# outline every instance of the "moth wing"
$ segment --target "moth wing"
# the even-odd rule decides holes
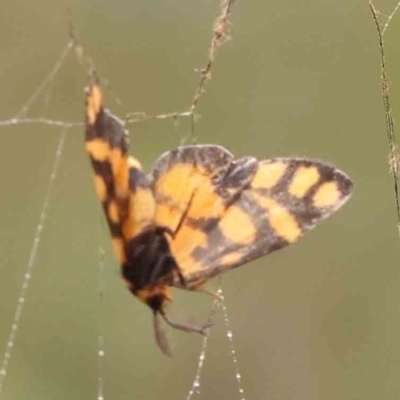
[[[222,147],[213,145],[195,145],[193,146],[183,146],[163,154],[156,162],[150,176],[152,183],[153,194],[156,202],[155,217],[155,225],[167,227],[176,235],[168,237],[172,253],[180,268],[183,275],[189,274],[187,267],[193,264],[192,255],[196,247],[207,244],[207,233],[196,226],[196,221],[213,220],[217,221],[223,217],[229,201],[246,186],[255,170],[256,162],[255,158],[246,158],[240,169],[241,174],[234,174],[236,163],[230,153]],[[229,181],[226,177],[235,177]],[[219,183],[225,178],[224,184]]]
[[[127,196],[129,189],[128,185],[129,155],[129,138],[123,122],[103,106],[103,95],[100,87],[97,82],[93,82],[87,90],[86,101],[86,129],[85,133],[86,149],[91,159],[96,178],[96,188],[101,201],[108,197],[114,198]]]
[[[104,107],[102,90],[97,81],[93,81],[87,90],[86,99],[86,124],[85,137],[86,149],[91,161],[94,172],[94,180],[97,193],[101,201],[112,238],[113,247],[116,252],[121,265],[125,262],[126,258],[124,243],[131,239],[153,218],[152,195],[146,175],[142,171],[140,163],[129,155],[129,138],[123,122]]]
[[[331,165],[318,161],[296,158],[279,158],[258,162],[253,158],[242,158],[235,161],[231,156],[222,170],[213,174],[210,167],[203,180],[190,182],[195,173],[188,172],[181,182],[191,188],[185,196],[184,206],[175,221],[180,227],[174,238],[170,238],[170,247],[173,255],[189,288],[193,287],[210,277],[214,276],[297,241],[304,233],[326,218],[343,205],[350,196],[352,189],[352,183],[346,175]],[[164,163],[171,166],[160,170],[154,176],[153,188],[156,198],[156,215],[163,215],[163,211],[158,214],[157,210],[166,207],[166,197],[160,196],[158,189],[169,187],[170,180],[176,183],[174,189],[169,193],[168,204],[171,199],[178,204],[181,192],[178,168],[173,176],[169,174],[175,164],[184,165],[185,171],[191,171],[197,167],[192,158],[207,159],[208,146],[192,146],[182,148],[179,153],[166,153]],[[156,185],[163,176],[163,186]],[[181,286],[177,279],[174,285]],[[171,157],[171,163],[166,162]]]
[[[310,230],[342,206],[348,199],[352,191],[352,183],[346,175],[332,166],[318,161],[302,159],[274,159],[260,163],[249,187],[243,190],[237,201],[228,207],[224,216],[214,226],[204,228],[207,233],[207,244],[196,247],[192,254],[193,263],[188,270],[192,271],[185,278],[190,282],[195,283],[255,259],[297,241],[304,233]]]
[[[192,146],[182,146],[161,155],[154,165],[150,177],[152,188],[156,202],[155,221],[157,225],[168,227],[171,231],[175,232],[181,222],[185,224],[187,210],[193,213],[196,209],[201,197],[210,203],[208,207],[202,204],[202,212],[210,212],[210,208],[218,209],[219,199],[214,196],[215,190],[215,182],[219,176],[224,176],[232,162],[233,156],[222,147],[214,145],[194,145]]]

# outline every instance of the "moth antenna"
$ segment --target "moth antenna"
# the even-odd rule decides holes
[[[183,214],[182,215],[180,220],[177,226],[173,235],[173,238],[176,238],[175,237],[181,228],[188,214],[188,213],[193,201],[195,193],[197,192],[197,189],[192,193],[186,208]]]

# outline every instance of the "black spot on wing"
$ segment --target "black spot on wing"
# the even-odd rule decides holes
[[[227,201],[227,205],[232,204],[237,199],[240,194],[250,183],[258,167],[258,161],[252,157],[244,157],[232,162],[225,174],[218,177],[215,183],[217,193]]]
[[[113,114],[107,109],[101,108],[93,125],[87,124],[86,127],[86,140],[88,141],[100,138],[106,141],[113,148],[120,148],[123,154],[127,154],[129,150],[129,138],[127,132],[124,127],[124,122]]]
[[[111,235],[114,238],[118,238],[122,237],[122,230],[121,225],[119,222],[115,222],[111,220],[108,214],[108,209],[110,201],[108,200],[107,200],[102,204]]]
[[[232,188],[243,187],[248,186],[253,176],[257,169],[258,165],[258,161],[253,157],[244,157],[239,159],[232,162],[228,170],[224,176],[223,175],[218,183],[219,187],[230,189],[228,188]]]
[[[129,172],[129,187],[134,194],[137,188],[148,188],[150,184],[150,178],[139,169],[135,167],[130,167]]]
[[[103,208],[107,221],[112,237],[121,237],[122,233],[120,223],[113,222],[110,218],[108,211],[111,202],[115,200],[115,190],[111,167],[109,161],[100,161],[96,160],[91,157],[91,160],[95,175],[99,176],[105,183],[106,191],[106,197],[102,203]]]
[[[297,159],[274,158],[272,159],[264,160],[271,164],[276,163],[283,162],[287,167],[284,173],[280,178],[276,184],[270,189],[258,189],[257,192],[276,198],[287,191],[289,185],[293,178],[295,171],[301,166],[305,167],[309,167],[314,164],[310,160],[302,159]]]
[[[258,163],[256,159],[252,157],[243,157],[243,158],[236,160],[230,164],[229,168],[224,175],[219,175],[214,181],[216,193],[224,200],[227,208],[239,198],[243,190],[248,187],[257,169]],[[188,217],[185,223],[189,224],[193,228],[199,229],[206,233],[211,232],[219,222],[219,218],[209,218],[205,217],[195,219]]]
[[[198,246],[193,252],[193,257],[204,265],[204,273],[207,278],[217,275],[225,270],[237,267],[257,258],[272,252],[289,244],[286,240],[276,234],[274,230],[270,227],[268,216],[263,208],[255,202],[244,192],[235,203],[235,207],[239,207],[250,216],[254,226],[256,227],[256,235],[253,241],[247,244],[237,243],[227,238],[219,228],[215,221],[210,220],[205,223],[209,228],[206,247]],[[233,253],[242,254],[240,260],[231,264],[225,264],[221,265],[221,261],[226,256]],[[199,277],[196,275],[185,277],[188,281],[196,281]]]
[[[182,146],[170,151],[163,153],[156,161],[150,174],[151,179],[154,183],[158,178],[164,174],[175,165],[179,163],[187,164],[203,168],[206,174],[212,175],[217,174],[223,174],[229,167],[233,156],[227,150],[220,146],[212,145],[194,145],[192,146]]]
[[[272,198],[277,201],[296,217],[296,219],[303,230],[308,230],[312,228],[319,222],[326,218],[330,215],[344,203],[352,193],[353,185],[352,181],[341,171],[329,163],[308,159],[285,159],[278,158],[271,161],[282,161],[288,164],[288,168],[275,186],[271,189],[257,189],[256,192]],[[289,188],[295,173],[299,167],[316,167],[320,175],[318,181],[310,187],[304,196],[300,198],[293,196],[289,193]],[[313,201],[313,197],[321,186],[325,182],[333,182],[337,183],[342,198],[334,206],[323,209],[314,207]]]
[[[95,175],[100,176],[103,180],[106,186],[107,194],[108,197],[114,198],[115,196],[115,191],[111,165],[109,161],[99,161],[91,157],[91,160]]]

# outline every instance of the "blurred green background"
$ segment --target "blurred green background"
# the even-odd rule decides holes
[[[400,398],[400,256],[392,180],[388,170],[388,151],[380,89],[380,62],[377,36],[367,1],[281,1],[269,2],[237,1],[232,18],[231,40],[222,48],[198,110],[202,117],[196,128],[197,141],[222,144],[238,156],[252,154],[261,158],[277,156],[306,156],[330,161],[351,175],[357,187],[350,203],[297,244],[223,276],[223,285],[246,399],[277,399],[326,400],[343,399],[386,400]],[[99,311],[103,314],[105,344],[104,373],[106,399],[185,399],[194,378],[202,337],[171,331],[176,350],[174,359],[164,357],[154,343],[150,311],[130,295],[122,284],[93,186],[91,170],[84,149],[82,128],[69,129],[53,191],[26,303],[1,399],[94,399],[97,392],[97,344]],[[152,2],[146,1],[14,1],[0,5],[0,121],[13,117],[51,69],[68,41],[68,8],[78,37],[107,85],[107,105],[121,117],[135,110],[152,114],[185,110],[191,101],[198,79],[195,69],[203,66],[219,6],[217,0]],[[1,127],[0,166],[1,181],[0,216],[0,355],[5,348],[61,130],[40,123]],[[85,75],[72,53],[48,89],[31,108],[28,115],[75,122],[83,119]],[[222,317],[219,313],[209,341],[199,399],[240,399]],[[168,120],[130,125],[132,152],[148,169],[159,153],[179,145],[188,132],[189,122],[182,119],[178,125]],[[399,112],[400,14],[396,15],[387,33],[387,59],[392,86],[392,107]],[[176,293],[176,314],[204,317],[212,301],[205,295]],[[104,300],[99,308],[98,281],[99,245],[105,249]],[[395,0],[376,0],[376,7],[388,15],[396,5]]]

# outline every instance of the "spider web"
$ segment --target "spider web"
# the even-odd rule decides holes
[[[400,174],[400,160],[399,151],[395,135],[395,127],[391,105],[390,88],[385,56],[384,43],[384,38],[390,24],[400,8],[400,1],[396,6],[391,13],[386,15],[375,8],[373,2],[370,2],[370,7],[376,28],[379,41],[381,68],[381,75],[382,97],[385,117],[387,138],[389,147],[389,166],[393,181],[393,185],[395,197],[397,216],[397,227],[400,236],[400,196],[399,192]],[[381,28],[380,18],[384,21]]]
[[[5,398],[4,391],[7,381],[10,375],[14,348],[18,347],[18,334],[23,327],[21,325],[29,296],[30,284],[34,276],[35,268],[38,268],[38,256],[46,227],[50,207],[54,207],[53,193],[56,182],[59,177],[59,168],[62,158],[68,134],[72,128],[83,129],[83,124],[80,120],[72,121],[66,121],[49,117],[47,111],[51,103],[54,83],[60,79],[60,72],[74,53],[86,68],[93,63],[83,55],[83,50],[78,44],[71,29],[70,39],[60,54],[53,67],[13,117],[0,121],[0,128],[21,125],[35,125],[51,127],[59,130],[59,137],[55,149],[48,151],[53,153],[53,161],[48,175],[47,182],[27,260],[13,315],[10,323],[3,319],[2,324],[9,325],[9,331],[3,351],[0,355],[0,399]],[[199,70],[199,81],[188,110],[152,115],[145,113],[131,113],[126,118],[126,123],[135,123],[154,120],[189,118],[190,124],[189,134],[182,141],[194,142],[196,137],[195,132],[197,115],[196,110],[205,88],[206,84],[211,79],[211,70],[220,46],[230,37],[228,33],[234,0],[222,0],[220,6],[220,13],[214,24],[213,35],[210,43],[206,62],[203,68]],[[99,246],[97,268],[98,272],[97,359],[97,399],[102,400],[106,398],[105,391],[104,365],[105,349],[105,326],[107,322],[104,312],[104,273],[106,261],[106,250]],[[225,327],[235,378],[237,383],[239,398],[244,400],[244,389],[232,332],[230,325],[226,303],[222,301],[219,305],[214,305],[215,310],[220,308]],[[185,399],[190,400],[200,393],[203,369],[205,365],[208,345],[211,335],[204,337],[193,382]],[[42,101],[42,110],[37,117],[31,116],[32,110],[39,101]],[[220,284],[218,294],[223,299],[223,292]]]

